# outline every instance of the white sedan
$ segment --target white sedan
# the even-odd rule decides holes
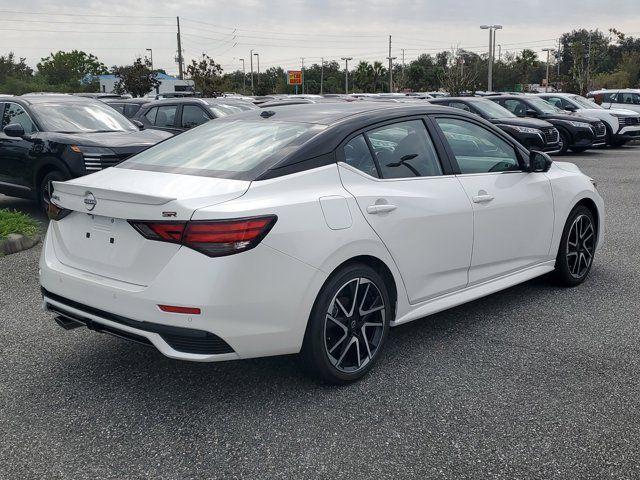
[[[576,286],[586,279],[603,236],[604,206],[592,180],[572,164],[552,162],[546,154],[528,151],[490,123],[456,109],[425,105],[356,102],[299,105],[249,112],[213,121],[152,147],[113,168],[55,185],[49,212],[51,219],[39,265],[44,304],[66,330],[81,326],[151,345],[168,357],[196,361],[216,361],[296,353],[324,380],[341,384],[361,378],[379,358],[391,327],[409,322],[552,272],[563,286]]]

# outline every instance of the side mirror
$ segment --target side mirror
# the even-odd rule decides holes
[[[527,109],[525,113],[525,116],[530,117],[536,117],[538,116],[538,112],[536,110],[532,109]]]
[[[535,151],[531,151],[529,157],[529,172],[546,172],[550,169],[553,162],[550,156],[543,152]]]
[[[138,120],[131,120],[131,121],[134,125],[138,127],[139,130],[144,130],[145,127],[143,123]]]
[[[577,107],[576,107],[572,105],[566,105],[563,109],[569,112],[576,112],[578,110]]]
[[[18,137],[20,138],[25,136],[25,132],[23,127],[20,124],[14,123],[6,126],[5,126],[3,130],[4,134],[10,137]]]

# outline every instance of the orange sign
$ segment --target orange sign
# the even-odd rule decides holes
[[[298,70],[294,71],[295,70],[290,70],[287,72],[288,84],[291,85],[301,85],[302,83],[302,71]]]

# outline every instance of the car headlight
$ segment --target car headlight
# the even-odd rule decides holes
[[[515,126],[510,127],[512,128],[518,132],[522,133],[535,134],[540,134],[541,136],[542,132],[539,129],[527,127]]]
[[[569,124],[575,127],[582,128],[589,128],[592,126],[588,123],[576,121],[568,121]]]

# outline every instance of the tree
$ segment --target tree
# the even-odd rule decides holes
[[[51,53],[49,57],[43,58],[37,65],[39,73],[43,75],[49,83],[56,85],[65,85],[76,86],[90,77],[108,73],[107,67],[102,63],[94,55],[86,53],[82,51],[74,50],[70,52],[59,51],[56,53]]]
[[[201,61],[192,60],[191,64],[187,66],[187,73],[195,83],[196,91],[201,92],[204,97],[212,97],[221,92],[222,88],[221,75],[223,70],[220,65],[215,62],[212,58],[204,55]]]
[[[11,52],[5,56],[0,56],[0,83],[4,83],[9,77],[13,77],[25,79],[31,77],[34,71],[25,63],[26,58],[21,58],[16,62],[15,56],[13,52]]]
[[[148,62],[139,58],[131,65],[127,66],[113,67],[112,72],[119,78],[114,88],[114,93],[129,93],[136,97],[141,97],[152,91],[160,85],[160,81],[157,78],[157,72],[151,70]]]
[[[531,74],[532,70],[536,67],[538,63],[537,54],[533,50],[525,49],[516,57],[515,64],[520,76],[520,82],[524,88],[531,83]]]
[[[452,96],[459,96],[466,92],[474,92],[477,88],[477,73],[474,69],[465,67],[464,58],[458,55],[459,50],[454,49],[447,58],[448,62],[447,66],[442,72],[440,78],[440,82],[447,92]]]

